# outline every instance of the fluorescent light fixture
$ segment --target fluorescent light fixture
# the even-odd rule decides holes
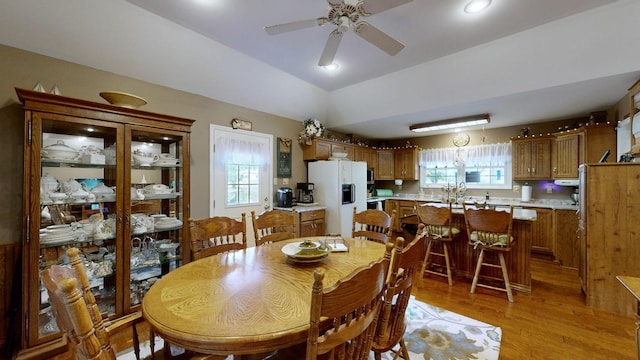
[[[467,13],[472,14],[480,12],[487,8],[491,3],[491,0],[472,0],[464,7],[464,11]]]
[[[424,132],[441,130],[452,129],[461,127],[477,125],[486,124],[490,122],[490,118],[489,114],[481,114],[477,115],[441,120],[432,122],[413,125],[409,127],[410,130],[416,132]]]

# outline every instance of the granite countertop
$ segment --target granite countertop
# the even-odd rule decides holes
[[[316,205],[297,205],[292,207],[288,207],[290,208],[284,207],[280,207],[274,206],[273,209],[280,210],[290,211],[292,209],[299,213],[308,212],[319,210],[326,210],[326,206]]]
[[[537,220],[537,212],[533,209],[514,208],[513,213],[513,219],[518,220],[533,221]],[[452,204],[452,213],[457,214],[463,214],[464,212],[461,204]],[[496,206],[496,211],[507,211],[510,209],[510,205],[508,206]],[[447,206],[447,203],[436,202],[428,202],[427,204],[435,206]],[[467,209],[471,208],[475,209],[475,206],[467,206]]]
[[[464,198],[465,203],[469,204],[480,203],[486,203],[490,205],[503,206],[508,206],[513,205],[517,207],[538,208],[545,208],[557,210],[578,210],[579,206],[573,204],[571,200],[545,199],[534,199],[528,202],[524,202],[517,198],[501,198],[497,197],[487,200],[483,197],[474,197],[468,196]],[[440,198],[432,197],[430,195],[410,194],[400,194],[389,197],[371,197],[366,201],[374,201],[390,199],[397,200],[404,200],[426,202],[440,202]]]

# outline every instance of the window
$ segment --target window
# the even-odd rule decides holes
[[[260,172],[259,166],[255,165],[233,164],[227,164],[227,179],[226,183],[227,189],[226,206],[243,205],[256,204],[259,202]]]
[[[486,145],[473,146],[462,148],[446,148],[422,150],[419,155],[420,175],[420,186],[424,188],[442,188],[443,186],[464,184],[466,188],[487,189],[507,189],[511,187],[511,144],[492,144]]]

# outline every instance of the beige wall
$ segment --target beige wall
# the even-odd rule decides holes
[[[2,82],[0,89],[0,163],[3,175],[0,179],[0,199],[5,206],[0,207],[0,243],[20,242],[22,215],[22,164],[23,114],[14,87],[32,89],[38,81],[48,90],[56,84],[64,96],[100,102],[106,102],[98,95],[101,91],[114,90],[132,93],[145,98],[149,102],[141,110],[168,114],[196,120],[192,129],[191,167],[191,214],[194,218],[209,216],[209,155],[209,124],[228,126],[234,117],[253,121],[253,131],[274,134],[274,151],[277,137],[288,137],[294,140],[292,159],[292,177],[288,181],[295,189],[295,182],[306,182],[306,171],[297,137],[302,125],[299,121],[272,115],[192,94],[55,59],[10,47],[0,45],[0,78]],[[282,186],[281,178],[273,188]]]
[[[0,88],[0,162],[3,174],[0,178],[0,199],[4,206],[0,207],[0,243],[21,242],[22,206],[22,163],[23,113],[13,87],[31,89],[39,81],[48,90],[56,84],[65,96],[100,102],[104,102],[98,93],[107,90],[116,90],[136,94],[145,98],[149,102],[142,110],[190,118],[196,120],[192,129],[191,214],[195,218],[208,216],[209,206],[209,176],[208,157],[210,124],[229,126],[232,119],[236,117],[253,121],[253,131],[274,134],[274,144],[277,137],[288,137],[294,140],[292,156],[292,177],[287,185],[295,189],[295,182],[306,182],[306,169],[296,137],[302,126],[299,121],[276,116],[192,94],[36,54],[10,47],[0,45],[0,78],[3,84]],[[470,145],[481,145],[481,136],[486,136],[486,143],[508,142],[511,137],[518,135],[523,125],[498,129],[468,132],[471,137]],[[450,147],[452,134],[408,139],[410,143],[425,148]],[[583,118],[530,125],[532,134],[555,132],[559,126],[578,124]],[[418,181],[407,181],[399,191],[392,182],[381,182],[376,186],[393,188],[395,192],[418,193]],[[612,119],[627,106],[625,97],[616,108],[622,110],[609,109],[609,115]],[[492,191],[493,196],[520,196],[506,190]],[[389,142],[390,146],[404,146],[407,139]],[[562,193],[542,196],[565,198],[569,195]],[[276,183],[273,190],[282,186],[282,178]]]

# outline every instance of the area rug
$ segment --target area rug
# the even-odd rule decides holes
[[[478,321],[450,311],[421,302],[412,297],[406,310],[407,328],[404,338],[410,355],[410,360],[498,360],[502,333],[501,328]],[[136,359],[131,350],[118,354],[117,358],[123,360]],[[150,351],[148,341],[141,345],[141,358],[148,358]],[[156,336],[155,349],[159,349],[163,347],[162,339]],[[389,360],[393,358],[393,352],[382,354],[382,360]],[[375,359],[372,354],[371,359]]]
[[[435,360],[464,359],[493,360],[498,359],[502,334],[501,328],[478,321],[453,312],[430,305],[416,300],[412,296],[406,311],[407,327],[404,337],[411,360]],[[392,352],[381,355],[384,360],[393,358]]]

